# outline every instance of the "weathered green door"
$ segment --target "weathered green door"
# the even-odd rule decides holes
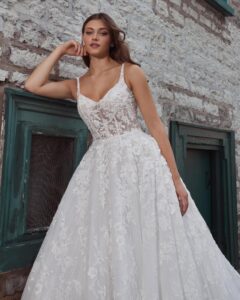
[[[236,177],[235,149],[234,138],[234,131],[197,125],[178,121],[171,120],[169,136],[178,168],[179,172],[199,210],[206,222],[216,242],[222,251],[233,265],[238,269],[238,246],[237,223]]]
[[[87,149],[88,143],[89,130],[77,112],[76,102],[62,99],[52,99],[35,95],[16,88],[6,88],[5,134],[4,145],[3,168],[0,201],[0,272],[4,272],[12,269],[26,267],[33,263],[70,179]]]
[[[187,158],[185,162],[186,177],[185,181],[188,188],[200,212],[208,225],[211,230],[212,228],[212,221],[211,217],[212,213],[211,183],[211,159],[210,150],[187,149]]]

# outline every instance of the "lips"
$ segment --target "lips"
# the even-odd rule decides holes
[[[100,46],[99,44],[95,43],[91,43],[90,46],[94,48],[96,48]]]

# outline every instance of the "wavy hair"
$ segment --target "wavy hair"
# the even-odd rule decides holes
[[[125,40],[126,35],[124,31],[118,27],[116,23],[114,21],[108,14],[101,12],[90,15],[86,20],[85,20],[82,26],[82,35],[83,35],[86,25],[89,21],[94,20],[101,20],[104,22],[108,29],[110,33],[112,46],[110,46],[109,50],[109,54],[111,58],[120,63],[129,62],[136,65],[140,66],[140,64],[136,62],[131,59],[130,52],[127,44]],[[87,56],[82,56],[82,58],[86,66],[89,67],[90,65],[90,58],[87,54]]]

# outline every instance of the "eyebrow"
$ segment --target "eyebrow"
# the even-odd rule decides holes
[[[101,29],[109,29],[106,27],[100,27],[102,28],[98,28]],[[91,27],[90,27],[86,27],[86,29],[95,29]]]

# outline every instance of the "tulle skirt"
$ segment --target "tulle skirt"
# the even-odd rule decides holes
[[[219,249],[187,188],[189,204],[187,212],[182,216],[180,211],[179,204],[169,167],[154,138],[141,130],[137,129],[120,135],[100,140],[94,140],[76,169],[67,187],[41,246],[30,273],[21,300],[28,300],[170,300],[240,300],[240,275],[232,266]]]

